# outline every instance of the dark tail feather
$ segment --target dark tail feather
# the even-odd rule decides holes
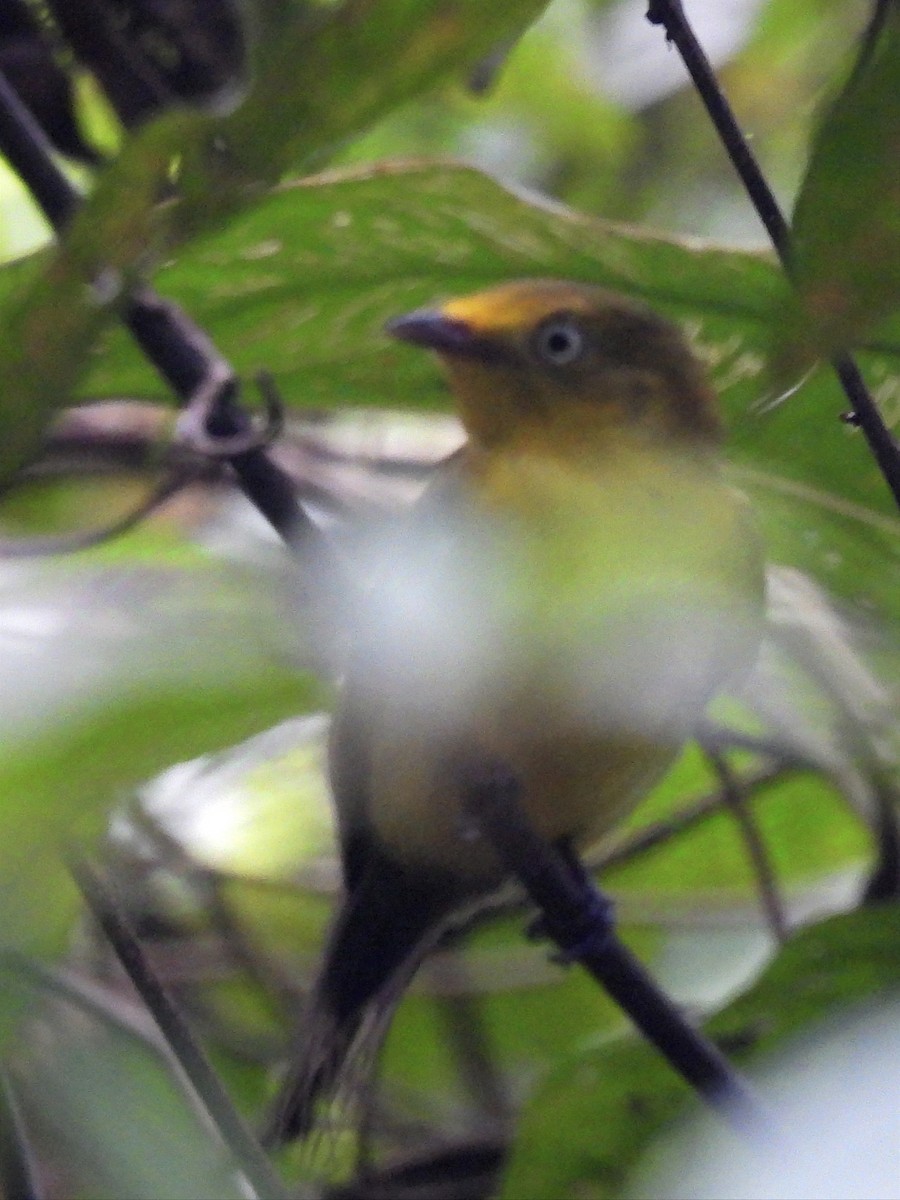
[[[452,907],[450,890],[432,878],[400,867],[380,855],[372,857],[358,887],[348,897],[338,917],[327,948],[323,967],[304,1018],[299,1045],[272,1109],[262,1137],[267,1145],[279,1145],[307,1135],[313,1127],[318,1104],[336,1093],[345,1066],[364,1023],[383,1032],[395,1003],[440,930],[442,920]]]
[[[342,1025],[317,1001],[304,1017],[303,1044],[290,1064],[262,1133],[263,1144],[275,1147],[306,1136],[312,1131],[318,1102],[336,1092],[340,1076],[359,1028],[360,1020],[355,1019]]]

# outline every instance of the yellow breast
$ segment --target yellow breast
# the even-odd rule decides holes
[[[711,697],[752,658],[759,635],[763,589],[761,557],[744,498],[727,486],[713,464],[625,443],[582,461],[507,447],[502,455],[473,457],[451,486],[445,513],[415,525],[416,533],[386,562],[387,581],[368,635],[375,645],[367,685],[372,770],[369,818],[382,842],[400,859],[465,874],[473,890],[498,882],[500,871],[489,848],[467,838],[450,764],[461,755],[498,757],[518,773],[530,818],[547,837],[571,836],[583,844],[598,839],[631,808],[668,768]]]

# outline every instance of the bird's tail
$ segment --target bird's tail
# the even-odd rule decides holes
[[[349,1059],[357,1060],[357,1051],[377,1049],[404,987],[435,940],[449,906],[446,889],[379,858],[344,905],[331,935],[320,976],[307,1008],[293,1060],[289,1066],[262,1135],[266,1145],[277,1146],[308,1135],[312,1130],[320,1104],[335,1095],[343,1081]]]

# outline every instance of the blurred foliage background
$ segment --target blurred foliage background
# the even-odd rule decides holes
[[[773,878],[764,883],[743,823],[722,807],[717,771],[695,746],[603,854],[627,938],[679,1001],[712,1018],[730,1051],[799,1087],[801,1148],[860,1109],[877,1121],[891,1088],[876,1066],[896,1056],[897,907],[858,906],[879,852],[873,836],[895,796],[900,521],[858,431],[838,419],[847,404],[826,366],[795,365],[790,387],[766,373],[787,305],[783,276],[676,55],[636,1],[474,4],[427,0],[261,3],[246,6],[254,33],[249,78],[228,102],[190,107],[126,131],[85,69],[74,72],[82,131],[109,159],[104,169],[65,165],[90,198],[59,249],[13,173],[0,175],[0,303],[7,335],[0,352],[4,537],[62,536],[116,521],[145,498],[169,463],[173,417],[168,391],[115,324],[122,291],[142,276],[184,307],[243,374],[270,369],[290,409],[277,457],[347,542],[409,501],[459,436],[434,366],[383,342],[382,321],[416,304],[516,275],[563,275],[617,286],[680,318],[714,375],[729,418],[734,479],[754,497],[773,563],[771,639],[759,671],[716,718],[765,744],[765,752],[730,749]],[[61,843],[98,844],[159,969],[210,1049],[239,1109],[255,1123],[315,961],[337,884],[323,748],[331,683],[304,598],[304,573],[220,470],[126,533],[68,557],[7,555],[0,566],[0,828],[5,947],[0,1011],[9,1065],[50,1195],[222,1196],[239,1190],[230,1164],[171,1078],[165,1050],[88,925],[61,858]],[[689,1193],[810,1194],[810,1174],[733,1185],[714,1173],[733,1153],[713,1143],[711,1181],[680,1183],[694,1153],[686,1092],[590,983],[523,941],[519,913],[504,916],[426,969],[401,1011],[386,1052],[386,1096],[373,1124],[376,1159],[455,1153],[481,1188],[521,1197]],[[879,262],[898,258],[895,193],[869,185],[893,168],[898,38],[886,47],[863,138],[844,138],[813,184],[809,157],[850,74],[872,6],[856,0],[695,0],[685,6],[778,197],[789,212],[801,187],[816,220],[811,277],[854,297],[839,335],[852,342],[890,425],[900,422],[900,296]],[[867,1145],[864,1180],[856,1137],[830,1139],[816,1167],[835,1194],[891,1194],[892,1159]],[[314,1161],[295,1153],[278,1164],[292,1182],[349,1172],[357,1145],[339,1130]],[[856,1038],[869,1065],[851,1090],[831,1059]],[[873,249],[861,285],[839,250],[851,231]],[[839,180],[846,204],[818,202]],[[494,1173],[512,1145],[504,1183]],[[182,198],[160,206],[161,185]],[[668,1140],[643,1158],[663,1126]]]
[[[458,74],[437,89],[397,109],[333,156],[333,163],[364,164],[383,158],[446,155],[466,160],[509,183],[530,187],[599,217],[643,223],[655,229],[712,237],[729,245],[761,248],[767,241],[707,121],[702,116],[680,60],[630,0],[554,0],[521,40],[471,72],[475,93]],[[779,199],[789,209],[804,170],[810,134],[822,106],[842,82],[871,8],[864,0],[819,0],[799,5],[783,0],[732,0],[719,4],[695,0],[687,11]],[[3,170],[3,248],[11,257],[40,243],[47,228],[28,203],[16,175]],[[89,128],[102,146],[115,139],[115,128],[88,78],[79,79]]]

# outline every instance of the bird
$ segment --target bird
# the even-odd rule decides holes
[[[344,891],[301,1026],[263,1135],[272,1146],[308,1136],[374,1029],[383,1031],[403,989],[450,921],[506,883],[506,870],[464,806],[462,775],[482,764],[502,764],[517,782],[526,817],[542,837],[574,854],[600,841],[667,773],[713,698],[750,667],[758,651],[765,597],[764,554],[749,502],[725,477],[720,406],[702,365],[678,326],[636,300],[586,283],[528,278],[501,284],[393,319],[385,331],[399,342],[437,354],[467,438],[442,465],[423,495],[365,559],[366,598],[359,606],[330,737],[329,769],[341,847]]]

